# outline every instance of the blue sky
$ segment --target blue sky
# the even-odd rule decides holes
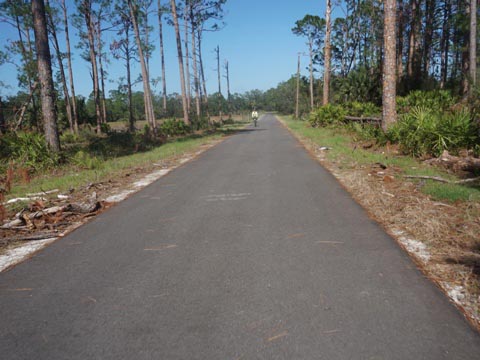
[[[324,17],[326,2],[317,0],[228,0],[225,6],[226,14],[225,18],[226,26],[220,32],[206,32],[202,46],[207,82],[207,90],[211,93],[218,89],[214,48],[220,46],[221,61],[228,60],[230,68],[231,93],[241,93],[254,89],[266,90],[287,79],[296,72],[297,60],[297,53],[306,50],[305,40],[292,34],[291,30],[296,20],[300,19],[306,14],[314,14]],[[167,93],[180,92],[178,63],[176,57],[175,35],[172,27],[165,25],[165,43],[167,74]],[[91,82],[89,72],[89,64],[82,60],[76,52],[74,56],[74,75],[77,92],[85,96],[91,92]],[[10,85],[10,89],[0,89],[0,95],[8,95],[16,92],[17,83],[15,69],[12,65],[2,65],[0,69],[0,80]],[[124,76],[124,65],[119,61],[112,58],[107,66],[108,76],[107,90],[117,88],[120,77]],[[161,72],[158,46],[157,19],[153,14],[150,21],[155,27],[152,37],[155,48],[150,65],[152,78],[160,77]],[[0,22],[0,41],[2,45],[10,39],[16,40],[16,32],[8,25]],[[302,72],[307,75],[306,66],[308,58],[303,58]],[[70,0],[67,4],[70,14],[74,9],[74,1]],[[226,96],[226,80],[222,78],[222,91]],[[110,43],[114,33],[106,34],[106,41]],[[139,65],[134,65],[135,78],[140,71]],[[158,94],[161,90],[161,84],[152,90]],[[76,29],[71,28],[70,32],[76,34]],[[63,33],[58,36],[63,39]]]

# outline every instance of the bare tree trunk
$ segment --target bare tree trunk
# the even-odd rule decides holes
[[[331,35],[331,11],[332,9],[331,0],[326,0],[326,22],[325,43],[324,41],[325,47],[324,72],[323,97],[323,105],[327,105],[329,102],[329,98],[331,67],[331,39],[330,41]]]
[[[309,87],[310,93],[310,107],[312,111],[314,107],[314,92],[313,65],[313,39],[309,39],[309,55],[310,61],[309,65],[310,81]]]
[[[50,22],[50,31],[52,36],[54,49],[57,57],[64,96],[65,106],[70,129],[73,134],[74,130],[72,112],[68,90],[67,82],[63,64],[63,61],[56,32],[56,29],[51,12],[47,12],[48,20],[46,20]],[[46,0],[45,3],[48,7],[50,1]]]
[[[421,24],[420,13],[419,0],[411,0],[410,3],[411,17],[409,39],[409,47],[407,63],[407,75],[411,83],[412,79],[417,80],[420,74],[419,68],[420,66],[420,61],[419,57],[420,53],[419,49],[420,43],[420,32]]]
[[[404,0],[399,0],[398,19],[398,36],[397,59],[397,73],[398,79],[402,78],[404,74],[403,61],[404,36],[405,21],[404,4]]]
[[[207,107],[207,114],[208,112],[208,95],[206,87],[206,83],[204,70],[202,52],[201,41],[202,37],[202,33],[201,29],[198,29],[197,33],[198,45],[198,51],[199,61],[201,80],[205,106]]]
[[[296,100],[295,117],[298,121],[299,117],[299,97],[300,79],[300,53],[298,53],[298,57],[297,74],[296,94]]]
[[[98,78],[97,57],[95,49],[94,33],[95,33],[92,17],[91,0],[84,0],[82,4],[83,8],[84,16],[87,28],[87,33],[89,45],[89,51],[92,68],[93,85],[97,126],[96,129],[97,133],[101,133],[101,123],[103,122],[100,104],[99,83]]]
[[[128,101],[129,123],[129,131],[134,133],[135,129],[135,120],[133,114],[133,97],[132,93],[131,72],[131,61],[130,50],[129,29],[128,25],[125,30],[125,40],[126,42],[125,47],[126,51],[125,53],[127,76],[127,87]]]
[[[29,84],[29,89],[31,90],[36,88],[35,81],[32,76],[31,71],[28,71],[29,66],[28,62],[29,62],[28,58],[33,58],[32,50],[30,44],[30,39],[28,36],[27,39],[29,45],[29,49],[27,52],[23,38],[21,25],[19,17],[15,15],[15,23],[19,38],[18,44],[22,55],[22,59],[23,65],[26,71],[28,84]],[[32,93],[31,98],[35,122],[37,122],[37,107],[35,99],[34,93]],[[26,32],[28,35],[28,28]]]
[[[470,77],[471,73],[470,54],[470,50],[469,50],[471,46],[470,41],[470,32],[465,30],[464,35],[464,46],[462,52],[462,95],[467,96],[470,91]],[[470,12],[471,8],[468,3],[465,5],[465,9],[467,16],[471,18],[471,14]],[[472,2],[472,0],[469,1]]]
[[[445,88],[448,76],[448,65],[449,55],[450,33],[450,29],[449,22],[451,11],[451,0],[446,0],[444,6],[444,10],[441,41],[440,47],[441,51],[441,66],[440,64],[441,71],[441,75],[440,88],[443,89]]]
[[[396,39],[396,0],[384,0],[384,49],[385,53],[384,57],[383,78],[383,112],[382,127],[385,132],[390,126],[396,122]]]
[[[194,19],[193,8],[191,5],[190,10],[191,31],[192,51],[193,70],[194,80],[195,99],[196,109],[196,113],[199,120],[201,116],[200,95],[199,77],[197,60],[196,37],[195,23]]]
[[[102,116],[102,120],[105,124],[107,121],[106,98],[105,91],[105,75],[103,67],[103,49],[101,35],[101,20],[99,15],[97,21],[97,31],[96,29],[97,41],[99,66],[100,76],[101,94]]]
[[[156,124],[151,94],[149,76],[146,63],[145,57],[143,52],[139,29],[137,19],[137,11],[136,7],[132,2],[132,0],[128,0],[132,23],[135,35],[137,46],[139,58],[141,66],[144,93],[145,113],[146,120],[149,125],[152,129],[155,134],[156,132]]]
[[[78,135],[78,116],[74,83],[71,56],[69,33],[68,18],[66,5],[64,0],[62,0],[61,6],[63,11],[64,21],[64,28],[66,41],[67,53],[68,66],[71,97],[71,103],[73,114],[73,122],[74,132]]]
[[[182,97],[182,103],[183,107],[184,119],[185,124],[189,125],[190,123],[188,111],[186,94],[185,83],[185,75],[183,61],[182,46],[179,28],[178,19],[175,0],[170,0],[173,19],[176,37],[178,58],[179,66],[180,78]]]
[[[231,99],[230,86],[229,69],[229,65],[228,61],[225,61],[226,78],[227,84],[227,97],[228,107],[230,118],[232,114],[231,107]]]
[[[434,25],[436,10],[435,0],[426,0],[425,17],[425,29],[424,33],[423,54],[423,63],[422,70],[423,76],[428,77],[430,70],[432,55],[432,46],[434,31]]]
[[[55,91],[53,82],[50,53],[48,39],[47,26],[45,12],[45,8],[43,0],[32,0],[31,4],[32,8],[35,39],[35,44],[37,55],[38,74],[41,86],[41,99],[45,136],[48,147],[57,154],[60,150],[60,145],[57,126],[57,115],[55,105]]]
[[[217,65],[217,69],[218,87],[218,93],[221,94],[221,83],[220,66],[220,50],[218,44],[217,47],[215,50],[216,54]]]
[[[185,72],[186,80],[186,84],[187,104],[187,108],[190,113],[191,105],[191,86],[190,73],[189,54],[188,37],[189,39],[188,28],[188,13],[187,8],[185,8],[184,13],[184,35],[185,57],[185,66],[186,74]]]
[[[162,83],[163,111],[163,115],[165,116],[167,112],[167,101],[166,78],[165,60],[164,49],[163,31],[162,16],[162,9],[161,2],[162,1],[158,0],[158,16],[159,30],[160,52],[161,57],[162,75]]]
[[[218,91],[219,101],[222,97],[221,86],[221,78],[220,59],[220,50],[218,44],[216,49],[215,49],[217,61],[217,66],[218,86]],[[220,102],[219,114],[220,118],[220,121],[222,121],[222,107]]]
[[[477,63],[477,0],[470,0],[470,34],[469,55],[470,61],[469,59],[469,64],[470,76],[471,84],[470,95],[472,95],[472,90],[476,86],[477,70],[476,61]]]

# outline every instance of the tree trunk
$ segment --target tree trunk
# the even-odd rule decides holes
[[[200,70],[201,80],[202,86],[201,87],[203,91],[204,99],[203,101],[207,109],[207,115],[208,113],[208,95],[206,87],[205,75],[204,70],[202,53],[201,49],[202,49],[201,45],[202,33],[201,29],[198,29],[197,33],[198,45],[198,53]]]
[[[385,132],[390,126],[396,122],[396,39],[396,0],[384,0],[384,49],[385,53],[384,57],[383,78],[383,112],[382,127]]]
[[[429,76],[430,69],[432,56],[432,46],[434,31],[434,24],[436,9],[435,0],[426,0],[426,15],[424,36],[423,55],[423,62],[422,73],[425,78]]]
[[[190,125],[187,103],[185,84],[185,75],[183,61],[182,46],[179,28],[178,17],[177,13],[175,0],[170,0],[173,19],[176,37],[178,58],[180,78],[182,97],[182,103],[183,107],[184,119],[185,124]]]
[[[186,74],[185,72],[186,80],[186,84],[187,104],[187,108],[190,113],[191,105],[191,83],[190,74],[189,51],[188,40],[189,36],[188,31],[188,12],[186,8],[185,7],[184,14],[184,35],[185,57],[185,66]]]
[[[299,52],[298,57],[297,74],[296,93],[296,100],[295,117],[298,121],[299,117],[299,97],[300,79],[300,54]]]
[[[470,46],[471,48],[470,40],[470,36],[471,36],[469,31],[464,31],[463,34],[464,42],[464,46],[462,52],[462,95],[467,96],[470,91],[470,76],[471,72],[470,57]],[[468,3],[465,6],[465,10],[467,14],[467,18],[472,18],[470,12],[471,8]],[[472,0],[469,1],[472,2]]]
[[[37,55],[38,74],[41,87],[41,99],[45,136],[48,147],[54,152],[58,153],[60,150],[60,145],[57,126],[57,117],[55,105],[55,91],[53,82],[50,53],[48,38],[45,8],[43,0],[32,0],[31,4],[32,8],[35,39],[35,44]]]
[[[309,86],[310,94],[310,107],[312,111],[314,107],[314,86],[313,81],[314,83],[313,74],[313,39],[309,39],[309,56],[310,60],[309,67],[310,82]]]
[[[217,63],[217,67],[218,87],[218,94],[220,106],[219,105],[219,109],[220,123],[222,120],[222,106],[221,101],[220,101],[222,97],[221,86],[221,78],[220,59],[220,50],[218,44],[216,50],[215,48],[216,53]]]
[[[29,69],[29,59],[33,59],[34,57],[30,44],[31,42],[29,36],[27,36],[27,41],[29,46],[29,50],[27,52],[23,38],[23,32],[21,26],[20,18],[17,16],[15,16],[15,23],[19,38],[18,44],[22,55],[22,60],[23,64],[27,77],[29,88],[31,90],[36,88],[35,81],[32,75],[32,73]],[[31,99],[32,103],[34,117],[34,121],[38,124],[37,113],[37,107],[34,94],[32,93]],[[29,30],[26,28],[26,34],[29,34]]]
[[[97,38],[98,56],[99,64],[100,77],[101,93],[102,120],[105,124],[107,121],[106,98],[105,91],[105,75],[103,67],[103,49],[101,35],[101,20],[99,15],[97,22],[97,28],[96,32]]]
[[[194,7],[190,6],[190,11],[191,31],[192,53],[193,71],[194,79],[195,101],[197,118],[200,119],[201,115],[200,96],[199,76],[198,69],[197,59],[196,40],[196,35],[194,16],[193,12],[193,8]]]
[[[131,72],[131,63],[130,48],[129,31],[130,27],[128,25],[125,29],[125,42],[126,40],[125,49],[126,49],[125,54],[126,65],[127,75],[127,86],[128,102],[129,124],[129,131],[134,133],[135,129],[135,119],[133,115],[133,97],[132,93]]]
[[[158,0],[158,16],[159,30],[160,52],[161,57],[162,77],[162,84],[163,112],[164,117],[167,113],[167,101],[166,78],[165,60],[164,51],[163,29],[162,18],[162,9],[160,0]]]
[[[441,54],[441,66],[440,64],[441,71],[441,75],[440,88],[444,89],[446,85],[448,76],[449,47],[450,41],[450,28],[449,21],[451,13],[451,0],[446,0],[444,6],[443,22],[442,27],[442,32],[440,48]]]
[[[68,18],[66,5],[64,0],[62,0],[61,6],[63,11],[64,21],[64,27],[67,51],[68,68],[69,72],[69,77],[71,97],[71,103],[73,114],[73,122],[74,132],[78,135],[78,124],[79,122],[77,108],[75,91],[74,84],[72,64],[69,34]]]
[[[149,76],[147,68],[146,61],[143,51],[137,19],[136,8],[132,1],[133,0],[128,0],[128,4],[130,11],[131,18],[136,40],[138,53],[141,66],[142,78],[144,92],[145,114],[146,120],[149,125],[156,135],[156,124],[151,94]]]
[[[405,21],[404,4],[404,0],[399,0],[398,17],[398,36],[397,59],[397,74],[399,80],[403,77],[403,61],[404,33]]]
[[[409,47],[407,63],[407,75],[409,79],[410,84],[412,84],[412,81],[418,82],[420,74],[420,65],[421,61],[420,52],[420,39],[421,23],[419,1],[421,0],[411,0],[410,3],[411,17],[409,39]]]
[[[331,67],[331,40],[330,42],[331,34],[331,0],[326,0],[326,22],[325,43],[324,41],[325,47],[324,72],[323,97],[323,105],[327,105],[329,102],[329,98]]]
[[[477,0],[470,0],[470,32],[469,55],[469,64],[470,76],[471,84],[470,95],[474,95],[472,89],[474,89],[476,85],[477,72],[477,68],[476,64],[477,60]]]
[[[228,109],[230,117],[232,116],[231,101],[230,85],[229,70],[229,64],[227,60],[225,63],[226,76],[227,86],[227,95]]]
[[[50,31],[52,36],[54,49],[55,51],[59,67],[61,80],[62,84],[62,88],[64,95],[65,106],[70,129],[73,134],[74,130],[73,119],[68,89],[65,72],[63,64],[63,61],[56,32],[56,29],[51,12],[47,12],[48,20],[50,24]],[[45,3],[48,7],[50,1],[46,0]]]
[[[103,122],[100,101],[100,96],[98,75],[97,60],[97,55],[95,49],[94,32],[95,34],[94,25],[92,19],[91,0],[84,0],[82,4],[83,8],[84,16],[87,28],[87,33],[89,45],[89,51],[92,68],[93,85],[96,116],[97,125],[96,129],[97,133],[101,133],[101,123]]]

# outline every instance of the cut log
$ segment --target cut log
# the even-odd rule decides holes
[[[346,116],[343,118],[347,121],[345,122],[356,122],[362,124],[371,124],[380,126],[382,122],[382,119],[377,117],[358,117],[350,116]]]
[[[463,157],[459,157],[449,154],[446,149],[439,158],[435,159],[429,161],[429,163],[439,164],[455,171],[459,171],[470,172],[480,171],[480,158],[475,158],[471,156]]]
[[[67,206],[66,210],[69,211],[76,213],[87,214],[92,213],[96,211],[101,208],[101,203],[97,201],[97,202],[90,203],[70,204]]]

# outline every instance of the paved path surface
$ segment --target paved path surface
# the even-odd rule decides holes
[[[0,359],[223,359],[479,359],[480,338],[440,291],[424,278],[393,240],[378,227],[325,170],[320,167],[271,115],[261,119],[259,128],[235,135],[197,159],[176,170],[7,273],[0,274]]]

